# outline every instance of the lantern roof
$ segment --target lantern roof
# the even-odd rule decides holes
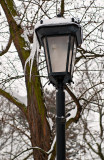
[[[76,38],[77,46],[80,46],[82,42],[82,29],[79,23],[75,21],[74,21],[73,17],[72,20],[69,18],[66,19],[62,17],[54,17],[56,18],[48,19],[40,20],[40,21],[36,23],[35,27],[35,31],[39,42],[41,46],[42,44],[43,46],[42,42],[42,38],[46,36],[64,35],[73,34]]]

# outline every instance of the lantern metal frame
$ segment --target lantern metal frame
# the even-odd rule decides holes
[[[74,39],[73,41],[72,52],[72,57],[70,58],[73,58],[73,56],[74,42],[76,45],[76,47],[80,45],[82,42],[82,34],[81,27],[78,23],[72,22],[67,24],[55,25],[56,24],[47,25],[42,22],[42,23],[35,31],[40,45],[43,46],[43,47],[45,51],[45,56],[47,64],[48,71],[48,75],[50,82],[51,83],[57,87],[59,82],[61,81],[64,84],[72,82],[72,78],[71,69],[70,72],[68,71],[69,59],[70,50],[71,42],[71,37],[75,38]],[[66,68],[65,72],[53,72],[52,70],[50,54],[49,52],[48,37],[58,37],[61,36],[69,36],[69,41],[67,51],[67,55]],[[46,47],[44,44],[44,39],[46,42]],[[46,57],[46,52],[45,47],[47,50],[47,55]],[[71,61],[71,66],[72,64],[72,59]],[[48,55],[48,59],[47,61],[47,57]]]

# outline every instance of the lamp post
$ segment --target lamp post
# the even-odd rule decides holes
[[[48,74],[50,82],[55,86],[57,90],[56,97],[56,144],[57,160],[64,160],[66,159],[65,152],[65,125],[66,121],[65,114],[65,101],[64,84],[72,82],[72,78],[76,53],[76,49],[82,42],[82,35],[81,26],[76,22],[73,21],[75,20],[69,21],[69,19],[59,18],[54,18],[50,20],[41,20],[39,24],[38,22],[35,28],[35,31],[40,45],[44,47],[45,54],[47,65]]]

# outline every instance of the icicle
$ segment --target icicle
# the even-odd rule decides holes
[[[35,32],[34,30],[33,44],[33,45],[30,55],[27,59],[25,63],[24,72],[24,74],[26,70],[26,66],[29,61],[30,71],[30,78],[31,80],[31,76],[32,68],[35,55],[37,59],[37,64],[39,61],[38,56],[39,58],[38,54],[40,50],[39,49],[39,43],[37,39],[37,37]]]

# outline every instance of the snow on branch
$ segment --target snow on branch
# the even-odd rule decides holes
[[[53,152],[56,145],[56,135],[51,146],[51,148],[47,153],[46,151],[39,147],[32,147],[28,148],[17,155],[11,160],[14,160],[24,153],[31,150],[38,150],[42,153],[47,155],[48,156],[48,160],[50,160],[52,153]]]
[[[14,97],[15,96],[6,91],[4,91],[3,89],[0,88],[0,94],[2,96],[9,100],[12,103],[17,106],[23,112],[23,114],[25,114],[26,117],[26,110],[27,110],[27,108],[25,104],[23,104],[23,97],[20,98],[20,96],[17,96],[17,94],[16,94],[16,97]],[[19,98],[19,99],[18,99]]]
[[[47,152],[42,149],[43,148],[37,147],[30,147],[32,148],[28,148],[20,153],[11,160],[14,160],[22,154],[30,150],[35,150],[33,149],[37,150],[40,150],[41,152],[42,153],[48,155],[51,153],[49,152]]]
[[[8,52],[8,51],[10,47],[12,42],[12,37],[10,33],[10,39],[9,37],[8,43],[6,47],[6,48],[1,51],[0,52],[0,56],[1,56]]]

